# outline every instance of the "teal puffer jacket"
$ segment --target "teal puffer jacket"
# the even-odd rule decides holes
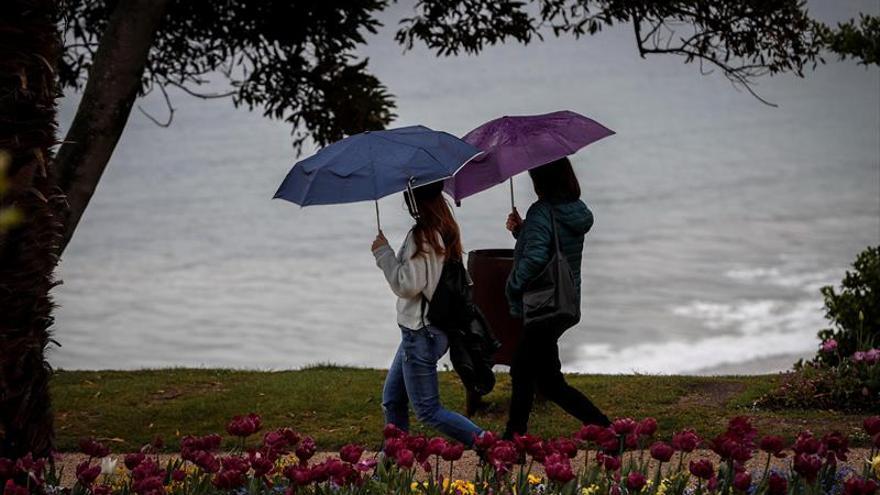
[[[580,294],[582,253],[585,234],[591,229],[594,221],[593,214],[583,202],[578,200],[572,202],[552,204],[540,199],[530,207],[519,231],[514,234],[517,240],[515,245],[513,267],[507,281],[506,294],[512,315],[519,318],[522,314],[522,304],[523,294],[529,282],[541,272],[550,260],[552,245],[552,230],[550,208],[553,208],[556,220],[560,245],[574,273],[578,294]]]

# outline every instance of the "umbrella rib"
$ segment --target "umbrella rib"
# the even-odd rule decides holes
[[[373,152],[373,143],[368,140],[368,145],[370,160],[370,165],[372,168],[371,178],[372,180],[374,190],[373,197],[374,201],[378,201],[380,199],[379,194],[377,180],[376,165],[375,160],[375,156]],[[377,220],[378,218],[378,212],[377,214]]]
[[[420,151],[426,154],[438,164],[443,164],[440,160],[424,147],[418,146],[403,142],[397,141],[388,137],[379,135],[379,137],[395,144],[400,145],[406,146],[414,149],[416,153]],[[452,176],[453,175],[445,175],[442,179],[438,179],[431,182],[435,182],[438,180],[443,180]]]

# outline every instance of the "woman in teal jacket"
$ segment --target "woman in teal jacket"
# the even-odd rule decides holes
[[[522,318],[523,293],[549,262],[553,248],[551,208],[555,217],[560,246],[573,271],[579,296],[581,281],[580,271],[584,238],[594,222],[592,213],[580,199],[580,187],[569,160],[564,158],[529,171],[538,199],[529,209],[524,222],[515,210],[508,216],[507,227],[516,239],[513,267],[506,285],[506,293],[512,316]],[[515,351],[511,367],[512,387],[511,404],[505,437],[510,438],[515,433],[524,434],[527,430],[528,419],[531,411],[536,387],[543,395],[586,424],[610,425],[609,419],[582,393],[568,385],[562,373],[559,356],[558,339],[567,328],[526,332]]]

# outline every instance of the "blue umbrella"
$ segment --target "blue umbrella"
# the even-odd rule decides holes
[[[325,204],[336,204],[372,200],[376,202],[377,225],[379,224],[378,199],[389,195],[449,178],[468,162],[481,153],[479,149],[448,133],[436,131],[423,126],[412,126],[401,128],[360,133],[328,145],[315,154],[295,164],[280,186],[274,197],[287,200],[302,206]]]

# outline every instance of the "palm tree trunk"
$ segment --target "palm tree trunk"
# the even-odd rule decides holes
[[[49,455],[54,443],[53,421],[49,397],[50,367],[44,356],[49,343],[53,304],[49,292],[54,285],[53,272],[57,263],[56,249],[62,237],[64,197],[57,185],[51,162],[52,148],[56,143],[56,99],[59,95],[55,70],[60,51],[57,0],[4,0],[0,5],[0,166],[6,188],[0,193],[0,210],[15,210],[21,219],[13,225],[6,225],[0,233],[0,456],[15,458],[28,451],[41,456]]]

